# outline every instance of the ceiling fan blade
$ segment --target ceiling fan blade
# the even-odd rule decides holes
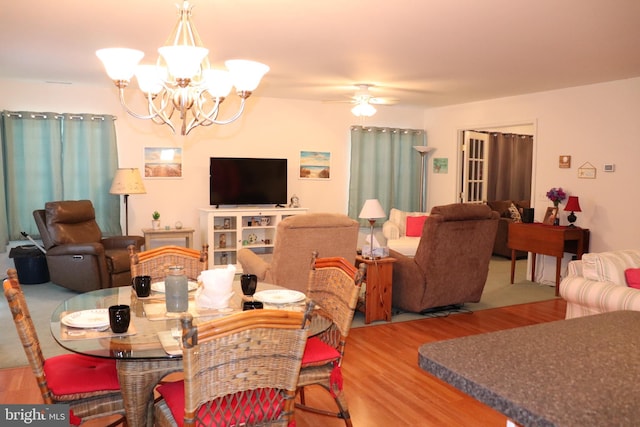
[[[379,105],[389,105],[389,106],[397,104],[399,101],[398,99],[381,97],[373,97],[369,99],[369,103]]]

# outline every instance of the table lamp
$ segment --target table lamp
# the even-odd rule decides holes
[[[577,218],[574,212],[582,212],[579,203],[579,198],[576,196],[569,196],[564,211],[571,211],[571,212],[566,219],[570,222],[569,227],[575,227],[574,223]]]
[[[373,244],[374,240],[374,225],[377,219],[386,217],[386,214],[383,209],[380,203],[377,199],[370,199],[366,200],[360,213],[359,218],[367,219],[369,221],[371,229],[370,240],[370,248],[369,257],[364,258],[374,259],[374,248]]]
[[[128,196],[131,194],[147,194],[138,168],[119,168],[116,172],[110,190],[110,194],[124,195],[125,213],[125,235],[128,235]]]

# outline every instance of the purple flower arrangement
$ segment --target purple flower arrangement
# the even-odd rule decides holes
[[[568,196],[566,194],[561,187],[558,188],[551,188],[546,194],[547,198],[552,201],[555,206],[556,206]]]

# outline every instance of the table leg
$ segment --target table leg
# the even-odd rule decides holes
[[[511,258],[511,274],[510,281],[511,279],[511,284],[514,284],[515,265],[516,259],[516,250],[514,249],[512,249]]]
[[[561,267],[562,257],[557,257],[556,261],[556,265],[555,290],[555,296],[558,296],[559,294],[560,273]]]
[[[182,358],[176,359],[116,359],[119,382],[121,387],[127,420],[129,426],[153,426],[153,403],[154,399],[153,390],[161,379],[172,372],[182,371]]]
[[[532,264],[531,277],[531,281],[534,282],[535,282],[536,261],[536,253],[534,252],[532,252]]]

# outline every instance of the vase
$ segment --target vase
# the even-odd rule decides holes
[[[559,218],[559,203],[554,203],[555,212],[555,216],[553,224],[554,226],[558,226],[560,225]]]

